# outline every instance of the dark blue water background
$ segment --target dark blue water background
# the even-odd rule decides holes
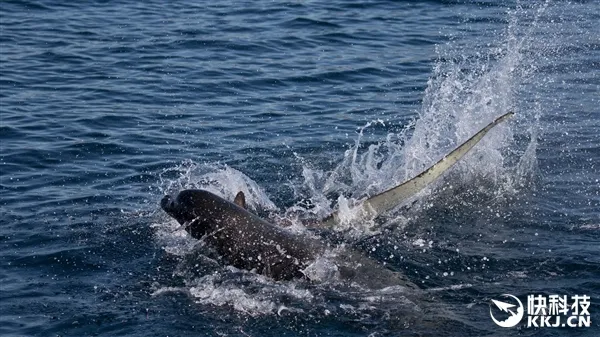
[[[315,336],[446,335],[450,336],[509,335],[599,335],[600,307],[600,94],[600,7],[596,1],[363,1],[131,2],[61,2],[33,0],[0,2],[0,192],[0,334],[4,336]],[[405,206],[376,221],[353,220],[338,229],[341,242],[404,274],[427,291],[424,298],[414,299],[396,291],[372,291],[299,281],[279,282],[214,263],[157,205],[163,194],[189,187],[205,187],[230,198],[240,189],[246,192],[251,209],[262,214],[323,216],[338,205],[352,219],[348,204],[393,186],[417,174],[490,121],[511,109],[517,116],[494,130],[452,171]],[[506,292],[524,298],[529,294],[590,294],[593,327],[585,329],[501,329],[490,321],[488,300]]]

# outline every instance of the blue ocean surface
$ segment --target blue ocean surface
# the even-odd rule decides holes
[[[596,1],[209,1],[1,1],[0,7],[0,336],[600,336],[600,4]],[[225,265],[158,207],[162,197],[188,188],[205,188],[231,201],[238,191],[245,192],[249,209],[265,218],[291,223],[290,232],[318,236],[335,250],[350,247],[384,267],[402,273],[423,290],[418,297],[400,288],[369,289],[333,280],[314,282],[304,280],[276,281],[256,273]],[[490,300],[507,300],[502,294],[512,294],[526,305],[529,295],[590,296],[590,327],[529,327],[526,318],[510,329],[496,325],[490,314],[501,315]],[[370,220],[353,214],[353,205],[419,174],[501,114],[514,110],[515,116],[492,130],[472,151],[440,179],[392,211]],[[323,218],[336,209],[347,219],[329,232],[313,233],[298,218]]]

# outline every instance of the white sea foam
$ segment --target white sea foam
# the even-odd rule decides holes
[[[182,163],[172,168],[167,169],[160,175],[161,179],[161,191],[164,193],[175,193],[184,189],[204,189],[214,193],[228,200],[233,200],[238,192],[244,192],[247,206],[252,210],[260,209],[270,211],[278,211],[277,207],[269,198],[260,186],[253,180],[243,173],[227,165],[213,164],[199,164],[191,160],[187,160]]]
[[[250,284],[246,282],[238,282],[238,279],[232,280],[226,280],[220,275],[211,274],[191,281],[189,291],[198,303],[215,305],[220,306],[227,305],[232,307],[236,310],[251,315],[273,314],[274,313],[281,314],[285,311],[292,312],[297,312],[302,310],[276,302],[283,297],[305,301],[310,301],[313,297],[312,293],[305,289],[298,288],[292,283],[284,284],[272,281],[261,276],[249,273],[244,273],[243,276]]]

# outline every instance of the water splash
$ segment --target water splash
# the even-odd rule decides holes
[[[248,282],[240,283],[238,279],[230,281],[224,280],[217,275],[210,275],[194,280],[190,286],[190,294],[195,298],[197,302],[204,304],[210,304],[219,306],[228,305],[232,307],[237,311],[245,313],[254,316],[259,315],[276,313],[280,314],[284,311],[295,312],[302,312],[302,309],[284,305],[276,301],[285,297],[306,302],[310,302],[313,298],[311,292],[305,289],[299,289],[292,284],[288,285],[284,285],[276,283],[259,275],[248,274],[243,276]]]
[[[278,207],[272,202],[262,188],[253,180],[241,172],[227,165],[213,164],[200,164],[191,160],[187,160],[182,163],[171,168],[166,169],[159,175],[160,179],[160,191],[166,194],[173,194],[185,189],[203,189],[214,193],[228,200],[233,200],[236,194],[240,191],[244,192],[246,199],[246,203],[250,210],[278,211]]]
[[[518,8],[509,12],[509,23],[495,44],[485,43],[467,49],[457,41],[437,48],[437,58],[423,98],[423,103],[412,121],[399,131],[391,130],[381,142],[365,146],[364,134],[375,126],[387,127],[383,121],[377,120],[367,123],[360,129],[354,145],[345,152],[340,163],[332,171],[325,171],[310,165],[308,160],[296,156],[303,165],[303,183],[294,187],[297,198],[310,199],[314,207],[307,209],[298,204],[282,211],[286,214],[302,212],[314,217],[325,217],[337,206],[341,211],[340,216],[347,219],[339,229],[359,238],[373,233],[374,221],[354,221],[359,215],[353,213],[355,204],[364,198],[381,192],[413,177],[434,163],[494,119],[510,110],[516,111],[516,120],[499,126],[493,130],[463,159],[452,170],[451,180],[454,185],[468,185],[481,180],[487,181],[490,194],[513,194],[523,187],[536,168],[536,156],[538,125],[543,105],[524,102],[519,94],[523,84],[536,75],[536,60],[534,32],[537,18],[545,11],[546,5],[537,9],[531,17],[529,11]],[[198,277],[187,277],[190,294],[203,304],[226,305],[250,315],[278,312],[289,307],[283,304],[288,291],[298,291],[294,299],[310,302],[315,295],[305,289],[296,289],[296,283],[280,284],[249,272],[239,271],[249,282],[226,282],[227,272]],[[257,183],[242,173],[225,165],[202,165],[188,161],[162,173],[161,190],[170,193],[187,188],[204,188],[231,200],[238,191],[243,191],[252,210],[279,210]],[[186,233],[172,234],[174,223],[159,224],[159,238],[168,251],[180,254],[190,251],[189,242],[181,239]],[[336,281],[336,271],[324,256],[306,270],[317,279]],[[437,188],[435,183],[417,195],[417,199],[430,195]],[[260,285],[264,292],[244,288],[244,284]],[[328,307],[329,301],[320,300],[319,305],[327,311],[335,311]],[[395,214],[391,221],[406,222]]]
[[[236,194],[241,190],[245,194],[247,207],[254,212],[277,212],[278,208],[269,198],[260,186],[250,178],[241,172],[226,165],[212,164],[201,164],[187,160],[173,167],[165,169],[159,174],[160,180],[159,190],[164,194],[175,194],[184,189],[203,189],[214,193],[228,200],[233,200]],[[191,251],[198,241],[190,237],[183,227],[175,220],[163,214],[163,221],[151,225],[155,230],[155,236],[157,241],[166,252],[178,256],[184,256]]]
[[[374,223],[360,218],[353,208],[361,200],[395,186],[419,174],[455,148],[497,117],[509,111],[516,111],[516,120],[496,127],[464,158],[451,169],[453,181],[457,184],[473,184],[484,180],[489,187],[489,193],[501,194],[515,194],[535,171],[538,127],[542,107],[538,105],[529,106],[519,95],[520,86],[535,74],[537,54],[531,52],[536,44],[534,31],[538,20],[546,8],[546,4],[535,10],[532,16],[530,11],[518,7],[509,13],[509,25],[500,34],[496,44],[484,43],[466,47],[457,42],[436,48],[437,58],[423,98],[423,103],[414,120],[398,133],[390,132],[384,141],[362,148],[363,131],[382,121],[372,121],[361,128],[354,146],[345,152],[343,159],[336,168],[328,172],[304,166],[304,189],[322,210],[320,214],[331,212],[326,196],[334,194],[340,195],[337,203],[341,218],[346,218],[337,229],[351,232],[352,237],[368,235]],[[416,199],[429,195],[438,186],[439,180],[417,195]]]

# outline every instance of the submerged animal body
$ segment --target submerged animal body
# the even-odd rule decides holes
[[[275,279],[290,279],[303,276],[302,271],[320,254],[324,252],[325,246],[318,241],[302,236],[293,234],[284,229],[268,222],[241,207],[205,190],[184,190],[179,193],[175,199],[168,195],[163,198],[161,205],[164,210],[186,228],[192,237],[200,240],[204,240],[216,249],[226,262],[241,269],[252,270]]]
[[[183,190],[174,198],[168,195],[161,200],[161,207],[181,224],[192,237],[205,241],[215,248],[226,263],[242,269],[251,270],[277,280],[288,280],[294,278],[310,277],[309,267],[326,253],[329,247],[322,241],[313,237],[289,232],[284,228],[268,222],[245,209],[245,200],[242,193],[238,193],[233,203],[205,190]],[[438,162],[414,178],[382,193],[366,199],[360,207],[369,215],[373,216],[391,209],[419,191],[446,171],[480,141],[489,130],[513,114],[509,112],[493,121]],[[335,256],[333,267],[328,269],[342,280],[350,280],[372,288],[380,288],[393,285],[398,285],[414,289],[419,289],[400,273],[381,267],[372,260],[350,249],[344,249]],[[338,220],[338,214],[334,213],[319,224],[321,228],[332,227]]]
[[[403,274],[381,267],[372,260],[350,249],[343,249],[337,252],[332,260],[332,264],[315,273],[311,272],[308,267],[325,255],[328,246],[321,240],[308,236],[290,232],[284,228],[270,223],[241,207],[245,203],[239,193],[234,204],[208,191],[191,189],[182,191],[174,198],[168,195],[161,200],[161,207],[181,224],[191,236],[199,240],[203,240],[215,248],[226,263],[241,269],[252,270],[276,280],[287,280],[295,278],[322,279],[324,274],[331,273],[339,280],[353,282],[369,288],[381,288],[389,286],[400,286],[417,289]],[[316,270],[324,266],[315,266]]]

